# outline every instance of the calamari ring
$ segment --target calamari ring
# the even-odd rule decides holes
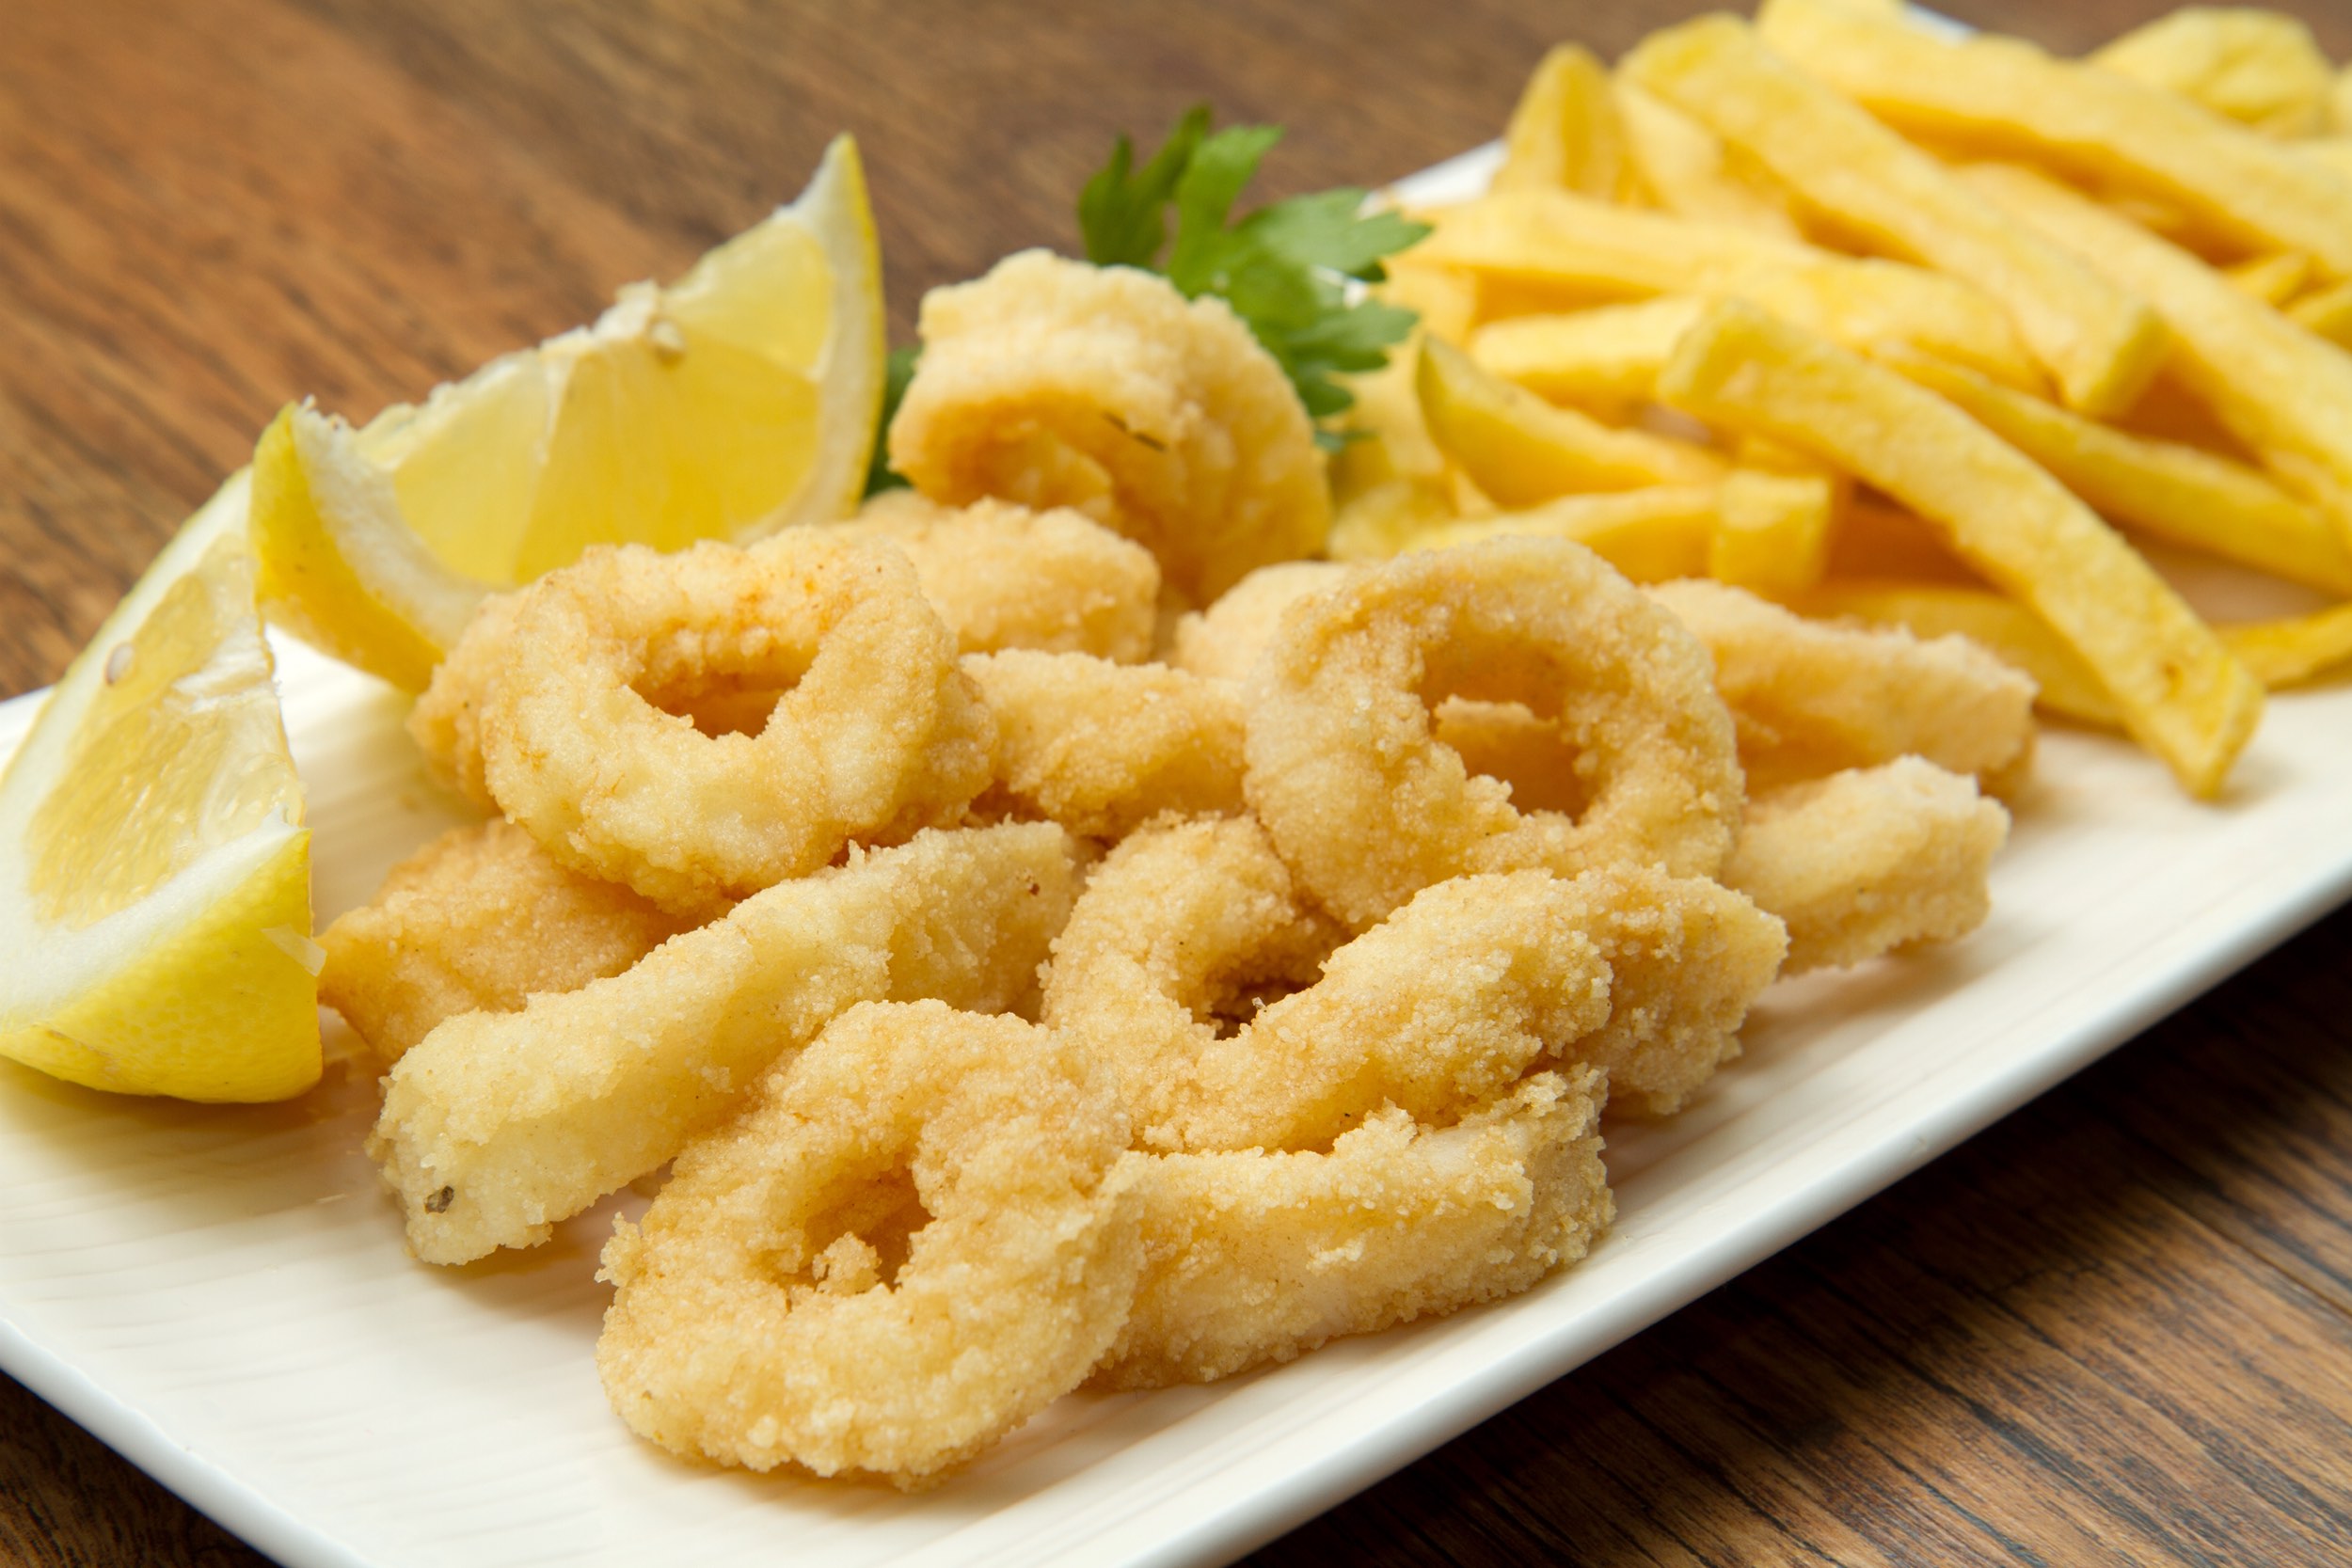
[[[693,913],[825,865],[847,842],[899,840],[921,827],[955,821],[989,780],[993,721],[956,662],[955,640],[923,598],[912,565],[893,547],[797,529],[748,550],[709,543],[669,556],[633,546],[596,550],[527,588],[496,625],[506,661],[482,700],[476,725],[486,788],[507,815],[576,870],[628,884],[665,908]],[[682,705],[733,689],[782,692],[758,734],[707,734],[656,699]],[[469,649],[453,663],[473,668],[484,651]]]
[[[1143,546],[1069,509],[1040,512],[988,499],[961,508],[942,507],[908,488],[879,493],[850,520],[829,526],[836,535],[880,540],[902,549],[914,565],[926,595],[967,654],[1020,649],[1089,654],[1124,664],[1148,659],[1157,626],[1161,578],[1158,563]]]
[[[839,1017],[737,1123],[687,1149],[640,1227],[620,1223],[603,1256],[604,1275],[618,1287],[596,1352],[611,1403],[635,1431],[675,1452],[765,1471],[788,1460],[820,1475],[864,1470],[912,1486],[980,1450],[1084,1378],[1125,1321],[1140,1261],[1134,1194],[1121,1161],[1127,1130],[1109,1077],[1080,1046],[1021,1022],[924,1004],[863,1004]]]
[[[1732,725],[1702,646],[1668,613],[1582,546],[1552,538],[1515,537],[1400,557],[1295,605],[1250,678],[1246,797],[1311,895],[1351,927],[1366,927],[1427,885],[1464,874],[1541,867],[1565,876],[1608,864],[1654,865],[1679,876],[1712,876],[1737,832],[1743,793]],[[1470,773],[1460,755],[1435,736],[1429,704],[1448,697],[1524,704],[1537,718],[1557,722],[1591,777],[1590,804],[1580,816],[1517,809],[1503,782]]]
[[[1614,1216],[1596,1124],[1605,1083],[1594,1069],[1537,1073],[1449,1126],[1432,1130],[1394,1108],[1377,1112],[1323,1153],[1247,1151],[1130,1156],[1138,1170],[1144,1261],[1134,1309],[1091,1381],[1129,1389],[1218,1379],[1263,1363],[1287,1361],[1339,1336],[1371,1332],[1525,1291],[1560,1265],[1580,1259]]]
[[[1148,546],[1176,594],[1207,604],[1254,567],[1318,551],[1330,521],[1325,465],[1309,419],[1280,367],[1221,299],[1185,300],[1166,279],[1130,267],[1097,267],[1031,250],[1008,258],[979,280],[930,291],[920,308],[924,355],[888,433],[891,465],[928,497],[956,505],[993,496],[1041,510],[1068,505]]]
[[[1184,614],[1176,623],[1168,662],[1175,668],[1209,678],[1244,679],[1274,637],[1283,613],[1298,599],[1338,585],[1353,568],[1339,562],[1324,561],[1295,561],[1261,567],[1240,580],[1204,610]]]

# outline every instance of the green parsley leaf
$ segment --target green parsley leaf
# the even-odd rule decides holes
[[[909,482],[888,466],[887,435],[914,375],[920,346],[895,348],[887,355],[882,409],[868,467],[864,495],[868,497],[891,489],[909,487]]]
[[[1414,312],[1358,296],[1353,285],[1383,279],[1382,259],[1419,241],[1429,230],[1390,212],[1364,213],[1362,189],[1340,188],[1268,204],[1234,223],[1233,206],[1282,134],[1277,127],[1232,127],[1211,133],[1209,110],[1202,104],[1188,111],[1152,159],[1137,170],[1130,139],[1120,136],[1107,166],[1088,182],[1079,200],[1080,228],[1089,261],[1161,271],[1186,297],[1223,297],[1283,369],[1311,418],[1325,420],[1353,405],[1353,395],[1334,378],[1378,369],[1415,324]],[[1323,431],[1317,440],[1334,447],[1345,437]],[[1176,216],[1172,245],[1167,227],[1169,207]]]

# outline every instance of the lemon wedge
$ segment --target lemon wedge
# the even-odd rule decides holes
[[[59,681],[0,779],[0,1053],[93,1088],[205,1101],[274,1101],[304,1091],[321,1075],[309,884],[309,833],[255,602],[256,563],[247,540],[248,482],[241,472],[183,529]]]
[[[669,550],[707,538],[744,540],[791,524],[841,517],[857,504],[876,430],[883,383],[884,336],[878,247],[856,146],[847,135],[834,141],[797,201],[708,253],[674,286],[629,285],[596,324],[498,359],[416,406],[395,405],[359,430],[302,404],[283,410],[256,449],[252,509],[264,612],[318,647],[408,689],[421,689],[482,598],[574,561],[591,544],[640,542]]]

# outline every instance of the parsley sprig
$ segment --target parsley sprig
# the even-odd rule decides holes
[[[1079,224],[1089,261],[1161,272],[1188,298],[1211,293],[1226,300],[1284,370],[1311,416],[1321,421],[1352,406],[1354,397],[1335,377],[1377,370],[1417,320],[1411,310],[1363,297],[1348,284],[1383,279],[1382,259],[1415,243],[1430,230],[1392,212],[1364,212],[1364,190],[1345,186],[1271,203],[1233,221],[1233,205],[1282,133],[1279,127],[1237,126],[1213,132],[1210,111],[1202,104],[1185,114],[1165,143],[1138,167],[1132,141],[1121,135],[1107,165],[1089,181],[1078,200]],[[1326,431],[1317,439],[1336,447],[1341,438]]]
[[[1184,115],[1166,142],[1138,168],[1131,138],[1119,136],[1108,164],[1089,180],[1078,199],[1079,223],[1088,259],[1098,265],[1125,265],[1161,273],[1188,299],[1213,294],[1225,300],[1282,368],[1311,417],[1320,422],[1353,406],[1354,395],[1335,378],[1377,370],[1416,324],[1414,311],[1361,296],[1350,284],[1381,281],[1383,258],[1417,243],[1430,229],[1391,212],[1365,213],[1362,188],[1341,187],[1270,203],[1233,222],[1232,207],[1283,133],[1279,127],[1236,126],[1214,132],[1209,108],[1200,104]],[[881,425],[885,436],[920,351],[901,348],[891,356]],[[885,443],[878,439],[867,479],[867,494],[907,483],[888,467]],[[1344,435],[1319,428],[1316,439],[1328,450],[1343,444]]]

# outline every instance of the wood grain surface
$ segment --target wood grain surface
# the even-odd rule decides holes
[[[188,510],[233,466],[278,405],[302,394],[358,417],[593,314],[619,282],[675,270],[795,190],[833,131],[856,131],[872,171],[897,339],[921,293],[1025,245],[1073,245],[1072,197],[1119,129],[1153,134],[1190,102],[1291,127],[1265,194],[1392,178],[1493,136],[1540,48],[1572,35],[1610,55],[1687,8],[1616,0],[1568,9],[1463,0],[1440,8],[1330,0],[1313,6],[835,3],[405,0],[0,0],[0,696],[51,680]],[[2069,1085],[1802,1243],[1258,1555],[1269,1564],[2344,1563],[2352,1545],[2352,913],[2332,918]],[[0,1565],[251,1564],[261,1560],[14,1384],[0,1377]],[[1953,3],[1967,19],[2078,49],[2157,12],[2148,1]],[[2352,0],[2294,3],[2333,56],[2352,55]]]

